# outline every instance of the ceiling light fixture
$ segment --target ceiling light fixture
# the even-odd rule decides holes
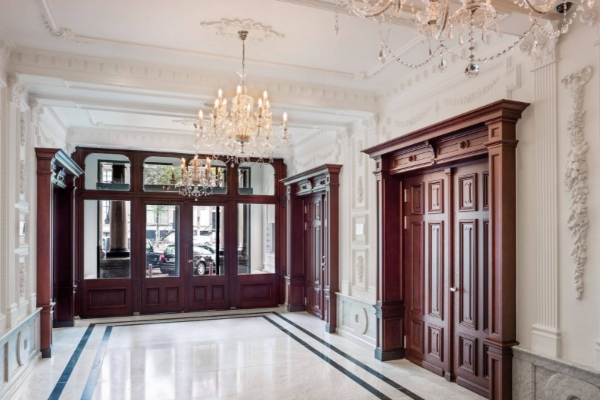
[[[245,81],[247,73],[245,66],[245,42],[249,31],[242,30],[237,33],[242,41],[242,70],[237,72],[241,79],[241,84],[237,88],[236,94],[231,100],[231,108],[227,109],[227,99],[223,97],[223,92],[220,88],[212,110],[209,116],[209,120],[205,124],[203,111],[199,110],[198,123],[196,127],[196,134],[202,144],[213,150],[214,158],[225,158],[227,163],[260,162],[271,162],[275,149],[284,146],[290,139],[288,134],[287,119],[287,113],[283,113],[281,129],[274,129],[273,120],[267,91],[258,99],[256,110],[254,106],[254,100],[247,92]]]
[[[171,182],[179,191],[179,195],[190,197],[197,197],[212,195],[215,187],[222,187],[224,183],[224,177],[222,168],[213,166],[210,157],[206,157],[205,160],[201,160],[199,153],[200,145],[200,131],[195,123],[195,141],[194,146],[195,154],[194,158],[190,160],[187,166],[185,158],[181,158],[180,175],[179,181],[176,180],[174,171],[172,170]]]
[[[593,8],[595,0],[580,0],[571,7],[571,3],[563,0],[558,8],[563,17],[558,29],[548,30],[541,26],[540,19],[555,8],[556,0],[512,0],[515,4],[529,10],[530,27],[515,42],[496,54],[485,57],[475,57],[475,39],[480,33],[481,41],[485,43],[487,30],[491,28],[498,34],[499,30],[499,16],[492,4],[492,0],[460,0],[460,7],[452,13],[450,9],[450,0],[421,0],[423,8],[419,10],[411,0],[364,0],[360,3],[356,0],[336,0],[335,34],[339,32],[338,7],[346,8],[350,14],[365,18],[371,18],[380,24],[388,20],[388,26],[385,35],[380,26],[379,38],[381,45],[378,58],[384,63],[387,54],[404,66],[416,69],[429,64],[440,53],[440,69],[444,70],[447,64],[444,58],[444,52],[468,62],[465,73],[468,77],[478,76],[480,63],[497,58],[512,50],[529,35],[533,35],[533,52],[536,48],[538,39],[543,40],[557,38],[562,34],[567,33],[578,12],[585,12],[585,4],[589,9]],[[403,12],[412,14],[418,34],[426,37],[430,44],[428,57],[420,63],[410,63],[403,60],[392,51],[388,45],[391,29],[392,17],[399,17]],[[467,36],[469,56],[451,50],[449,41],[453,39],[455,34],[459,35],[459,44],[463,45],[465,31]],[[431,48],[431,41],[437,41],[437,48]]]

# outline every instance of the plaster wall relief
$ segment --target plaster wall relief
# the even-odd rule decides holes
[[[252,41],[263,42],[270,39],[282,39],[286,36],[282,33],[277,31],[271,26],[260,23],[251,19],[230,19],[224,18],[214,21],[208,21],[200,22],[201,26],[213,29],[216,35],[238,39],[238,31],[244,30],[249,31],[248,40]]]
[[[591,67],[586,67],[579,71],[569,75],[561,80],[562,85],[571,93],[572,108],[568,123],[567,130],[570,146],[564,178],[564,183],[571,202],[567,225],[570,232],[573,244],[571,255],[574,266],[574,283],[577,299],[582,299],[584,291],[584,271],[587,258],[587,236],[589,223],[587,201],[589,190],[587,181],[588,177],[587,152],[589,148],[584,131],[585,122],[584,95],[584,87],[591,77],[593,71]]]

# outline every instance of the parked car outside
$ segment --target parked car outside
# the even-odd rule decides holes
[[[210,246],[201,245],[203,246],[194,246],[193,250],[194,254],[194,264],[193,271],[194,275],[199,275],[214,274],[215,272],[214,268],[215,264],[213,256],[214,252],[210,251]],[[160,256],[159,261],[159,265],[161,272],[165,274],[174,275],[175,271],[175,259],[176,261],[175,245],[168,245]]]
[[[152,266],[157,266],[159,262],[160,253],[155,253],[154,248],[149,240],[146,240],[146,266],[150,264],[154,265]]]

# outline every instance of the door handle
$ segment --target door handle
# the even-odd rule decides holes
[[[450,290],[452,292],[456,292],[458,291],[458,287],[454,286],[456,287],[451,287]]]
[[[188,263],[192,263],[195,261],[193,260],[188,260]]]

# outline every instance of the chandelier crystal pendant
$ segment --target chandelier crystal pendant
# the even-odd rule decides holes
[[[289,140],[287,121],[287,113],[283,113],[282,122],[280,129],[275,129],[267,91],[256,101],[256,109],[254,98],[249,95],[245,82],[247,72],[245,68],[245,41],[248,35],[248,31],[239,31],[238,35],[242,41],[242,70],[238,72],[242,83],[237,87],[236,94],[231,100],[231,105],[229,109],[227,99],[223,97],[223,91],[219,89],[217,98],[214,102],[213,110],[209,115],[209,120],[205,125],[203,112],[199,111],[199,121],[197,125],[197,131],[201,143],[212,150],[215,158],[225,158],[227,163],[241,163],[251,161],[252,157],[254,162],[270,162],[276,149],[286,144]]]
[[[388,20],[387,34],[383,34],[380,27],[379,36],[381,47],[378,56],[382,64],[386,59],[386,53],[399,63],[410,68],[416,69],[427,65],[435,59],[437,54],[441,54],[440,70],[444,70],[447,64],[444,58],[444,52],[457,58],[468,62],[465,72],[467,77],[475,77],[479,72],[479,63],[495,59],[502,56],[513,49],[531,35],[534,42],[533,51],[538,40],[556,38],[567,33],[577,14],[585,12],[585,5],[589,9],[593,8],[595,0],[564,0],[557,4],[556,0],[512,0],[515,4],[529,11],[529,19],[531,23],[527,30],[512,43],[498,53],[484,57],[475,55],[475,45],[476,33],[480,34],[481,42],[485,43],[488,30],[492,30],[498,35],[500,16],[492,5],[492,0],[459,0],[460,7],[450,14],[450,0],[422,0],[421,8],[414,4],[414,0],[336,0],[335,34],[339,32],[338,9],[342,7],[346,8],[349,14],[372,19],[381,24]],[[391,30],[392,18],[399,18],[403,12],[411,14],[416,26],[417,34],[426,36],[430,43],[428,57],[418,63],[408,63],[395,54],[388,44]],[[564,17],[557,28],[543,28],[539,20],[554,9]],[[468,44],[469,55],[466,56],[451,48],[455,32],[459,35],[458,45]],[[432,39],[438,42],[437,48],[432,49],[431,44]],[[466,41],[462,36],[465,32],[469,35]]]
[[[212,167],[211,160],[208,156],[204,161],[200,159],[198,152],[200,147],[200,129],[196,123],[194,150],[195,148],[195,155],[187,166],[185,158],[181,159],[181,168],[180,180],[174,185],[179,191],[179,195],[197,198],[203,196],[212,195],[215,187],[222,187],[224,182],[223,176],[219,168]]]

